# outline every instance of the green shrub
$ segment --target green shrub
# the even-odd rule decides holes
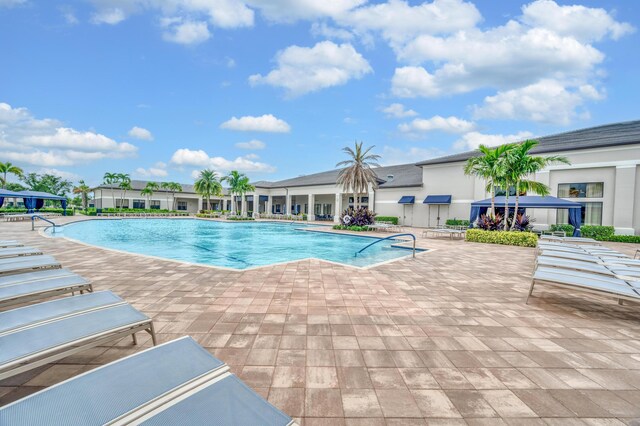
[[[469,226],[469,220],[459,219],[453,218],[455,219],[447,219],[445,223],[446,225],[451,226]]]
[[[466,240],[472,242],[509,245],[528,247],[536,247],[538,238],[535,234],[530,232],[510,231],[488,231],[477,229],[470,229],[466,231]]]
[[[361,232],[368,231],[370,227],[366,226],[351,226],[339,225],[335,225],[334,224],[333,229],[338,230],[346,230],[350,231]]]
[[[587,238],[591,238],[602,241],[606,241],[615,235],[615,228],[612,226],[599,226],[585,225],[581,227],[581,236]]]
[[[552,224],[549,229],[549,230],[553,232],[557,232],[564,231],[568,237],[572,235],[574,231],[574,227],[572,225],[566,224]]]
[[[614,242],[629,243],[633,243],[640,244],[640,236],[638,235],[613,235],[609,237],[606,241]]]
[[[235,216],[231,216],[227,218],[227,220],[236,221],[251,221],[255,220],[254,218],[250,217],[243,217]]]
[[[388,222],[393,224],[394,225],[398,225],[399,221],[399,218],[394,216],[376,216],[375,218],[375,222]]]

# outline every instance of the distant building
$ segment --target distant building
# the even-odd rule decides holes
[[[583,224],[594,225],[613,225],[619,234],[634,234],[640,232],[640,174],[637,169],[640,162],[640,120],[601,126],[537,138],[540,143],[531,153],[563,155],[569,158],[571,165],[552,165],[532,178],[551,187],[551,195],[582,203]],[[478,154],[476,150],[414,163],[377,168],[378,188],[370,187],[366,194],[361,195],[360,204],[373,207],[378,215],[398,216],[403,224],[421,227],[443,224],[449,218],[468,219],[471,202],[489,197],[482,180],[464,175],[463,169],[467,159]],[[339,212],[354,202],[352,194],[344,193],[337,181],[339,169],[274,182],[260,181],[253,183],[257,190],[247,195],[247,211],[271,212],[277,214],[306,213],[310,219],[336,217]],[[528,209],[527,213],[535,219],[535,226],[543,228],[554,223],[567,223],[567,213],[563,210]],[[194,212],[202,208],[203,202],[190,185],[183,185],[183,192],[175,194],[177,209]],[[124,207],[136,208],[146,205],[146,198],[140,195],[140,191],[147,183],[143,181],[132,181],[133,191],[127,191]],[[108,186],[102,185],[96,188],[96,208],[113,207],[112,191]],[[150,207],[164,209],[172,205],[171,195],[161,191],[157,191],[152,198]],[[214,199],[213,209],[230,209],[232,200],[228,194]],[[118,206],[120,189],[113,191]]]

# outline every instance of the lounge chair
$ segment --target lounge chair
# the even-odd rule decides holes
[[[594,273],[604,275],[613,275],[613,272],[604,265],[587,261],[579,261],[570,259],[540,255],[536,259],[534,269],[540,266],[550,267],[564,269]]]
[[[574,244],[595,245],[601,245],[601,243],[592,238],[574,237],[560,237],[548,235],[541,235],[540,239],[543,240],[556,241],[566,243]]]
[[[7,258],[11,258],[23,256],[42,255],[43,253],[41,250],[29,247],[13,247],[9,248],[0,248],[0,259]]]
[[[165,425],[229,424],[246,425],[292,425],[292,419],[264,400],[228,371],[228,366],[213,356],[189,337],[184,337],[135,354],[95,369],[55,385],[0,408],[0,424],[23,425],[54,424],[79,424],[86,425],[123,424]]]
[[[58,360],[86,349],[113,341],[131,335],[135,345],[136,341],[135,332],[144,331],[150,332],[154,345],[156,341],[152,320],[111,293],[111,301],[96,305],[94,294],[72,297],[75,308],[59,309],[59,305],[70,303],[67,298],[25,307],[2,313],[15,318],[21,318],[22,325],[14,326],[8,331],[0,333],[0,380]],[[99,298],[105,298],[104,293],[100,293]]]
[[[15,240],[0,240],[0,248],[18,247],[22,247],[24,245],[23,244]]]
[[[68,293],[80,292],[81,294],[86,291],[93,292],[92,284],[82,277],[74,273],[67,269],[46,269],[33,272],[4,276],[0,276],[0,307],[4,307],[8,306]]]
[[[614,297],[620,302],[622,300],[630,300],[640,302],[640,295],[639,288],[621,279],[590,273],[564,270],[556,268],[550,268],[540,266],[533,274],[532,281],[526,303],[527,303],[533,291],[535,285],[542,283],[565,288]]]
[[[52,269],[61,268],[60,263],[51,256],[47,255],[43,255],[39,256],[24,256],[16,258],[0,259],[0,276],[28,272],[43,269]]]
[[[587,262],[600,263],[605,262],[609,260],[615,260],[620,258],[616,256],[612,256],[605,254],[601,254],[597,255],[585,253],[579,253],[562,251],[550,250],[542,250],[538,253],[541,255],[552,257],[556,257],[575,260]]]

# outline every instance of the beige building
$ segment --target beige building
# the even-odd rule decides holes
[[[640,162],[640,120],[602,126],[537,138],[540,143],[532,152],[541,155],[549,154],[566,156],[572,165],[553,165],[533,178],[551,187],[551,195],[582,203],[582,223],[589,225],[612,225],[620,235],[640,233],[640,174],[637,169]],[[360,204],[372,207],[379,216],[399,216],[401,223],[419,227],[436,226],[451,218],[465,219],[469,217],[471,202],[488,198],[483,181],[463,174],[464,164],[468,158],[478,154],[475,150],[416,163],[377,168],[378,186],[361,195]],[[341,186],[336,184],[339,170],[323,172],[274,182],[260,181],[254,183],[255,192],[248,194],[245,211],[278,214],[307,214],[310,220],[338,220],[337,215],[349,205],[353,205],[353,196],[343,191]],[[567,210],[528,209],[527,213],[535,219],[535,226],[542,229],[556,223],[567,223]],[[202,209],[203,204],[191,185],[183,185],[183,192],[176,194],[177,209],[192,212]],[[133,181],[134,191],[128,191],[124,206],[134,207],[146,199],[139,192],[147,182]],[[114,206],[109,187],[101,186],[96,189],[96,207],[101,208]],[[159,190],[151,199],[151,207],[167,208],[166,194]],[[215,200],[214,209],[230,209],[231,197],[227,195]],[[116,205],[119,192],[116,188]],[[238,210],[242,204],[237,200]]]

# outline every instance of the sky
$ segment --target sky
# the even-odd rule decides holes
[[[256,180],[276,180],[328,170],[345,157],[341,149],[361,140],[381,156],[381,165],[409,163],[472,149],[603,124],[640,119],[638,71],[640,67],[640,2],[633,0],[516,1],[460,0],[405,1],[327,0],[100,0],[74,1],[0,0],[0,161],[20,165],[26,172],[51,173],[97,185],[105,172],[129,173],[135,179],[192,183],[197,172],[208,167],[223,175],[236,169]]]

